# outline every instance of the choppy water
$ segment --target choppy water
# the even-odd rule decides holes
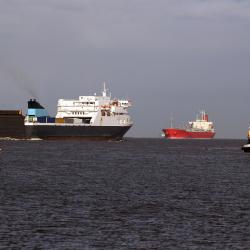
[[[230,140],[186,141],[169,141],[162,139],[128,139],[123,142],[82,142],[28,141],[0,141],[0,213],[0,249],[250,249],[250,154],[243,153],[240,148],[244,141]]]

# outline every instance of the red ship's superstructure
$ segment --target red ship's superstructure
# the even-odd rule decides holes
[[[173,139],[210,139],[214,137],[215,136],[215,132],[213,122],[208,121],[208,115],[204,112],[206,111],[202,111],[199,118],[194,121],[189,122],[187,128],[183,129],[177,128],[166,128],[161,131],[163,131],[166,138]]]

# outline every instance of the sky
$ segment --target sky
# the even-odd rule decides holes
[[[215,122],[216,138],[245,138],[250,121],[250,0],[79,0],[0,0],[0,109],[22,108],[26,112],[28,98],[38,98],[41,104],[46,107],[51,115],[55,115],[58,98],[76,98],[80,95],[90,95],[101,92],[104,80],[114,97],[132,99],[133,106],[130,110],[134,125],[126,136],[137,137],[160,137],[162,128],[169,127],[171,117],[173,117],[175,126],[183,126],[190,120],[195,119],[198,112],[203,109],[207,111],[211,120]]]

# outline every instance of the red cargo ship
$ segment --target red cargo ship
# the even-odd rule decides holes
[[[198,118],[194,121],[189,122],[186,128],[182,129],[178,128],[166,128],[162,130],[164,132],[164,136],[169,139],[212,139],[215,135],[215,131],[213,123],[208,120],[208,115],[204,112],[206,111],[202,111],[200,114],[200,118]]]

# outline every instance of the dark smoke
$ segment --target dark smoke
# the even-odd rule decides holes
[[[38,98],[37,92],[35,89],[35,85],[33,81],[31,81],[31,80],[27,73],[20,69],[21,68],[8,67],[4,66],[6,67],[1,67],[4,72],[10,77],[12,81],[11,81],[15,87],[27,94],[30,98]]]

